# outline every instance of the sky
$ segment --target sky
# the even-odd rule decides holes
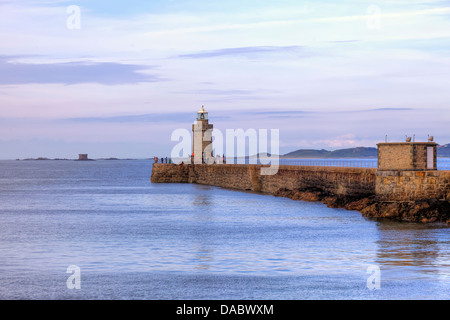
[[[406,135],[416,137],[416,141],[426,141],[429,134],[440,144],[450,143],[450,1],[416,0],[363,1],[229,0],[225,1],[187,0],[120,1],[0,0],[0,159],[48,157],[53,158],[77,158],[79,153],[88,153],[90,157],[146,158],[169,155],[176,142],[171,141],[171,132],[182,127],[189,131],[199,109],[204,105],[215,128],[224,132],[228,129],[280,129],[280,153],[303,149],[324,149],[331,150],[361,146],[374,147],[388,136],[388,141],[404,141]]]

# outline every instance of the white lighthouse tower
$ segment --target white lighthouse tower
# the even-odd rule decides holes
[[[195,164],[208,163],[208,160],[212,158],[212,150],[213,152],[212,143],[212,135],[213,125],[209,124],[208,117],[208,112],[204,109],[204,105],[197,113],[196,123],[192,125],[193,137],[193,161]]]

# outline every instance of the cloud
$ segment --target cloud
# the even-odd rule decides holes
[[[286,119],[303,118],[309,114],[313,113],[311,112],[296,110],[284,110],[264,111],[260,111],[254,110],[252,111],[247,111],[242,113],[244,114],[254,116],[258,116],[269,117],[272,119]]]
[[[302,46],[255,46],[253,47],[226,48],[215,50],[209,51],[205,51],[196,53],[180,55],[177,57],[182,58],[197,59],[206,58],[210,58],[228,56],[236,56],[250,58],[264,54],[283,53],[293,53],[305,57],[311,56],[311,53],[306,52]]]
[[[183,94],[188,93],[192,94],[211,95],[226,95],[224,96],[233,95],[251,95],[257,93],[256,91],[247,90],[233,89],[197,89],[199,90],[195,90],[183,92],[177,92]]]
[[[274,111],[249,111],[245,113],[247,113],[265,115],[277,115],[281,114],[286,115],[301,115],[305,114],[310,113],[310,112],[295,110],[284,111],[282,110],[276,110]]]
[[[152,67],[142,65],[124,64],[113,62],[94,62],[88,61],[76,62],[36,64],[28,63],[22,63],[11,61],[17,57],[9,56],[0,56],[0,85],[29,84],[52,84],[57,83],[69,85],[84,83],[97,83],[106,85],[133,84],[147,82],[155,82],[164,80],[156,75],[146,74],[142,72]]]
[[[333,138],[335,139],[329,139],[317,140],[313,141],[313,144],[325,145],[330,147],[333,148],[338,148],[352,146],[356,146],[361,142],[357,140],[355,134],[346,134]]]
[[[164,122],[179,123],[189,123],[194,121],[195,117],[195,112],[169,112],[167,113],[151,113],[135,115],[125,115],[98,117],[79,117],[60,119],[56,120],[59,121],[73,123],[160,123]],[[243,116],[269,116],[272,118],[285,118],[300,117],[311,112],[291,110],[293,111],[261,111],[253,110],[251,111],[242,111],[233,115],[237,117],[236,119],[227,112],[221,111],[214,112],[214,116],[212,121],[235,120]],[[0,121],[10,121],[12,119],[0,118]],[[22,119],[14,119],[23,122],[29,119],[24,118]]]
[[[60,119],[64,122],[79,123],[138,123],[151,122],[155,123],[168,122],[179,122],[183,123],[188,122],[193,119],[193,112],[188,112],[182,113],[181,111],[176,113],[154,113],[135,115],[127,115],[104,117],[84,117],[72,118]]]
[[[333,43],[338,43],[336,44],[344,43],[348,43],[361,42],[361,40],[338,40],[334,41],[328,41],[326,42]]]
[[[410,111],[415,109],[412,108],[377,108],[368,110],[366,111]]]

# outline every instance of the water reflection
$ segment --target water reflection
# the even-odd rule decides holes
[[[211,204],[210,197],[209,197],[206,195],[196,195],[193,201],[193,205],[196,206],[210,206]]]
[[[211,269],[212,265],[212,263],[214,260],[213,255],[214,251],[210,248],[204,247],[201,244],[200,246],[196,248],[195,258],[196,262],[195,269],[200,270],[207,270]]]
[[[200,193],[195,194],[194,197],[193,202],[192,202],[194,206],[211,206],[211,191],[210,193],[211,188],[207,186],[197,185],[195,185],[195,189]]]
[[[193,200],[194,211],[193,222],[195,226],[193,229],[195,242],[193,264],[194,262],[194,268],[198,270],[207,270],[211,269],[214,260],[213,256],[214,252],[212,248],[213,239],[212,226],[214,219],[212,204],[212,197],[210,192],[207,191],[211,189],[206,186],[195,186],[199,191],[205,193],[199,193],[194,195]]]
[[[379,239],[376,243],[378,244],[377,259],[378,263],[391,268],[396,267],[402,267],[402,271],[407,267],[412,267],[421,273],[430,274],[450,275],[450,254],[448,245],[449,241],[442,240],[448,238],[448,228],[440,225],[426,225],[411,223],[401,223],[384,221],[377,223]]]

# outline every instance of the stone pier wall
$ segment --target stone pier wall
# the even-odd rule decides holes
[[[225,164],[219,165],[184,165],[154,164],[151,181],[155,183],[196,183],[234,189],[260,192],[274,194],[281,190],[299,190],[320,191],[332,195],[358,197],[374,195],[375,191],[376,169],[356,168],[324,167],[294,166],[280,166],[277,175],[261,175],[261,165],[229,165]]]
[[[153,183],[189,183],[189,178],[190,166],[186,165],[162,164],[155,163],[152,168],[151,181]]]
[[[377,198],[381,201],[410,201],[431,200],[450,201],[450,171],[404,171],[396,170],[394,171],[378,171],[376,179],[376,192]]]

